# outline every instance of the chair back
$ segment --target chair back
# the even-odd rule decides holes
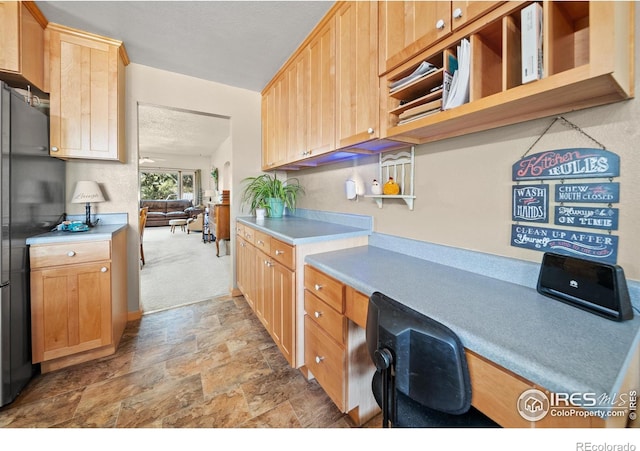
[[[368,351],[377,369],[372,381],[373,395],[383,411],[383,427],[494,427],[498,425],[471,406],[471,383],[464,348],[458,336],[446,326],[376,291],[369,299],[366,333],[366,339]]]
[[[143,236],[147,218],[149,207],[144,207],[140,209],[139,222],[139,229],[140,241],[142,241]]]

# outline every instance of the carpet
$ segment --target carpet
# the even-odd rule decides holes
[[[216,247],[214,242],[203,244],[201,232],[188,234],[177,227],[175,233],[170,233],[170,227],[146,227],[143,238],[145,259],[145,263],[140,272],[140,304],[144,314],[208,300],[216,297],[228,295],[230,290],[231,258],[228,254],[228,242],[224,241],[220,243],[220,257],[216,257]]]

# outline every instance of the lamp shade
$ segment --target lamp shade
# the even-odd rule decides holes
[[[71,203],[105,202],[101,189],[96,181],[77,181],[75,189],[72,198]]]
[[[207,197],[211,197],[215,196],[215,191],[213,190],[205,190],[204,196]]]

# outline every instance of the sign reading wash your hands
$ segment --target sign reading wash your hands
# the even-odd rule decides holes
[[[512,181],[556,181],[552,189],[556,204],[553,209],[549,208],[550,185],[542,183],[535,185],[513,185],[512,190],[512,219],[511,246],[546,252],[551,251],[616,264],[619,238],[609,233],[618,229],[619,210],[610,205],[620,201],[620,185],[609,180],[620,175],[620,159],[618,155],[606,150],[594,148],[572,148],[547,151],[525,156],[512,166]],[[553,224],[569,229],[542,227],[536,225],[550,223],[549,211],[553,211]],[[565,179],[587,179],[595,179],[587,183],[564,183]],[[598,229],[604,233],[589,232],[583,229]]]

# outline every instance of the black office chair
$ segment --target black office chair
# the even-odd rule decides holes
[[[366,329],[366,339],[369,353],[377,368],[372,381],[373,394],[383,413],[383,427],[499,427],[496,423],[471,406],[471,383],[464,348],[456,334],[444,325],[401,304],[379,292],[375,292],[370,296]]]

